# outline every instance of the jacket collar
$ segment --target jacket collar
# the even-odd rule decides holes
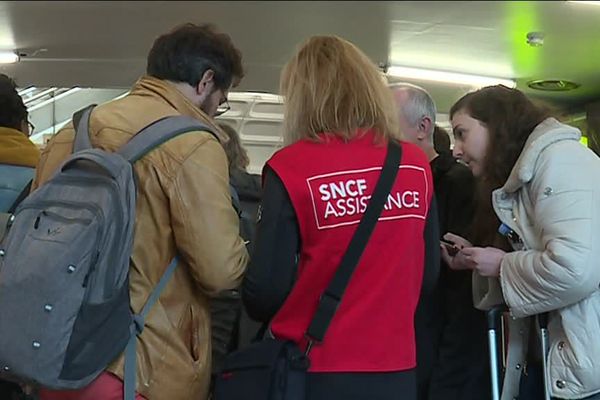
[[[454,165],[458,162],[456,158],[453,157],[451,153],[447,152],[442,152],[435,158],[430,162],[430,167],[431,165],[433,175],[435,176],[439,174],[444,174],[451,170]]]
[[[222,144],[228,142],[228,137],[213,119],[196,106],[187,98],[173,85],[167,81],[149,76],[144,76],[136,82],[131,91],[131,94],[136,94],[147,95],[149,92],[156,96],[160,97],[168,103],[182,115],[188,116],[196,119],[203,123],[212,129],[218,139]]]
[[[5,164],[35,168],[36,167],[40,157],[40,152],[33,142],[32,143],[26,135],[16,129],[5,127],[0,127],[0,164]]]
[[[509,177],[503,187],[504,191],[510,193],[517,191],[520,187],[529,182],[533,177],[536,164],[539,156],[547,147],[557,142],[567,140],[579,140],[581,137],[581,132],[576,128],[561,123],[553,118],[547,118],[534,129],[527,140],[523,149],[513,168]]]

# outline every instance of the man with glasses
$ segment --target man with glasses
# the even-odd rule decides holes
[[[35,126],[29,121],[27,122],[28,126],[28,135],[30,138],[33,134],[35,130]]]
[[[164,117],[178,115],[193,117],[211,128],[216,135],[203,131],[186,133],[166,142],[134,164],[137,180],[136,226],[129,278],[132,310],[139,313],[172,258],[179,254],[180,264],[147,317],[144,330],[137,338],[137,399],[160,400],[206,399],[210,380],[211,354],[209,302],[221,292],[239,286],[249,257],[240,234],[238,218],[231,204],[227,158],[222,146],[227,137],[213,122],[220,106],[226,105],[229,90],[239,82],[243,75],[241,55],[228,36],[207,25],[186,24],[158,38],[149,52],[146,73],[125,97],[96,107],[91,113],[90,132],[92,144],[110,150],[116,150],[144,127]],[[40,400],[59,399],[122,399],[123,357],[119,357],[99,378],[84,389],[66,392],[41,390]],[[48,180],[73,149],[74,128],[70,123],[50,141],[42,156],[34,187]]]
[[[28,121],[28,111],[17,91],[15,82],[8,76],[0,73],[0,212],[6,212],[10,210],[22,193],[26,192],[29,184],[34,175],[34,169],[39,160],[40,154],[39,149],[28,139],[34,128]]]
[[[219,106],[216,113],[215,112],[215,117],[221,116],[230,110],[231,110],[231,106],[229,104],[228,99],[225,99],[223,103]]]

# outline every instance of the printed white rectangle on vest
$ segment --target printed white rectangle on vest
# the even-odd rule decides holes
[[[374,167],[366,169],[343,171],[314,176],[306,179],[311,197],[316,225],[320,229],[326,229],[355,224],[359,223],[373,193],[382,167]],[[406,218],[417,218],[425,220],[428,212],[429,188],[427,182],[426,173],[423,168],[411,165],[401,165],[398,177],[387,199],[384,209],[379,220],[388,220]]]

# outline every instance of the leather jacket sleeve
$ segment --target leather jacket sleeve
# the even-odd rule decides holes
[[[194,279],[206,294],[215,295],[219,292],[239,286],[248,260],[248,254],[242,238],[240,238],[238,217],[232,205],[229,189],[228,167],[225,153],[220,144],[211,138],[197,148],[183,163],[176,176],[168,194],[171,210],[172,226],[178,251],[189,266]]]
[[[50,141],[41,152],[40,159],[37,166],[31,189],[31,193],[38,188],[44,183],[51,178],[63,161],[71,154],[72,150],[74,135],[74,130],[70,124],[54,135]]]

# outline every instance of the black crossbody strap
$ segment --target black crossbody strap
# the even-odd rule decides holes
[[[29,195],[33,181],[33,179],[26,184],[18,196],[13,203],[13,204],[7,212],[10,214],[14,214],[19,204]]]
[[[399,144],[394,141],[389,141],[386,158],[379,178],[365,212],[354,234],[330,284],[321,297],[317,308],[306,334],[309,341],[307,352],[308,353],[313,342],[321,343],[335,314],[354,271],[359,262],[377,222],[383,210],[386,201],[395,181],[400,165],[402,150]]]

